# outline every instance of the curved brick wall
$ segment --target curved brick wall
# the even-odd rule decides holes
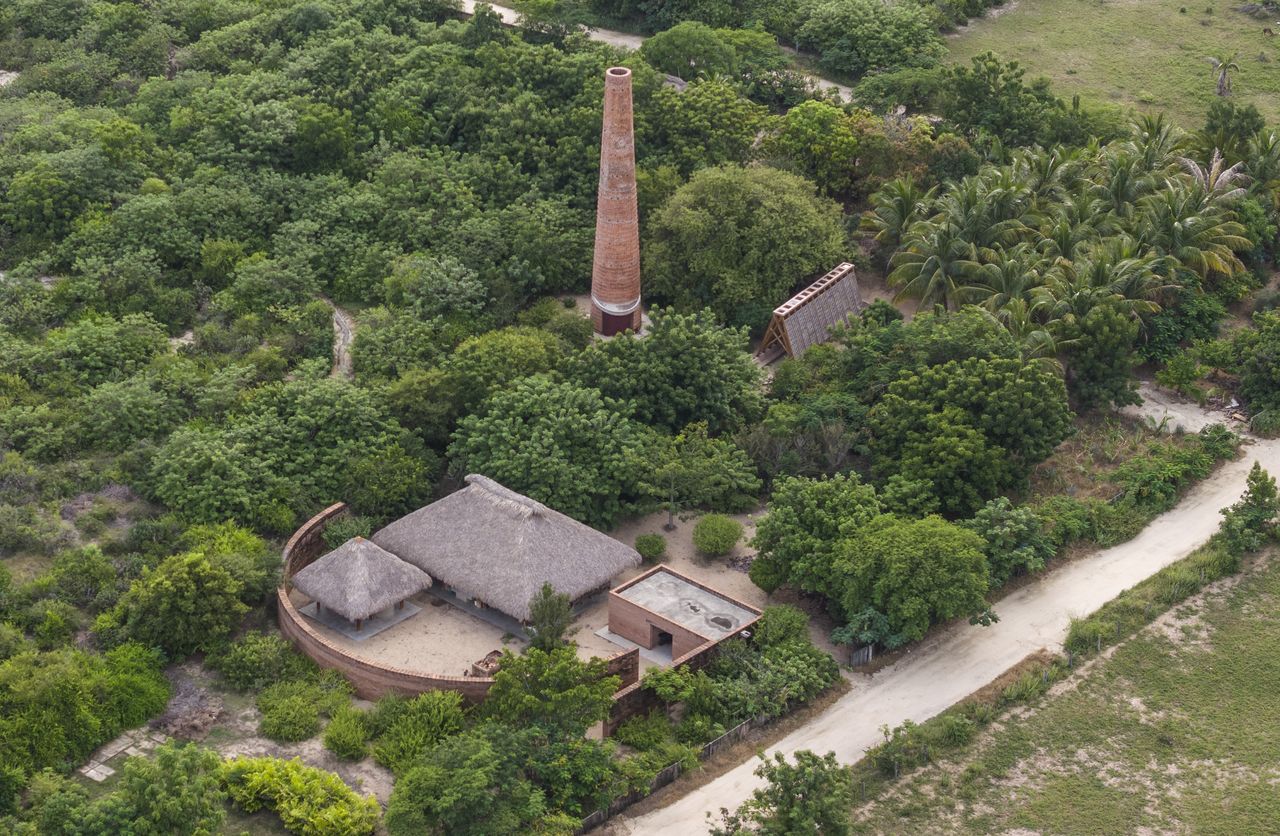
[[[351,681],[358,696],[367,699],[375,699],[389,693],[412,695],[434,690],[454,690],[462,693],[465,699],[475,702],[483,700],[493,682],[493,678],[435,675],[382,665],[353,655],[334,645],[308,624],[305,618],[297,611],[288,595],[289,581],[292,575],[319,557],[326,550],[321,535],[328,523],[347,512],[345,503],[337,503],[314,516],[295,532],[283,550],[283,583],[277,590],[278,621],[281,631],[303,653],[323,667],[338,670]]]
[[[338,670],[352,682],[358,696],[367,699],[375,699],[389,693],[413,695],[433,690],[458,690],[468,701],[477,702],[483,700],[493,682],[491,677],[462,677],[427,674],[378,664],[352,655],[332,644],[306,623],[305,617],[299,614],[288,597],[287,590],[282,586],[278,591],[279,623],[282,633],[292,641],[298,649],[323,667]]]
[[[325,509],[303,524],[287,542],[282,552],[283,582],[277,591],[278,623],[281,631],[299,650],[321,666],[339,671],[352,682],[358,696],[367,699],[375,699],[389,693],[413,695],[433,690],[452,690],[460,692],[468,701],[478,702],[484,699],[494,680],[488,677],[464,677],[424,673],[380,664],[354,655],[333,644],[312,627],[294,606],[289,597],[290,577],[326,552],[322,536],[326,525],[347,512],[346,503],[337,503]],[[621,677],[622,693],[639,679],[639,657],[637,649],[623,651],[608,659],[607,674]]]

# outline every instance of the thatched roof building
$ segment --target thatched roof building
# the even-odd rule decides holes
[[[613,578],[623,570],[639,566],[642,559],[633,548],[480,475],[468,475],[465,488],[393,522],[373,535],[374,543],[430,574],[435,580],[452,588],[462,598],[477,600],[525,623],[530,617],[529,602],[545,583],[574,600],[609,586]]]
[[[800,357],[810,346],[827,341],[832,326],[845,322],[864,307],[857,281],[856,271],[853,264],[844,262],[775,309],[760,346],[758,355],[771,355],[775,360],[779,352],[789,357]]]
[[[361,537],[355,537],[297,572],[291,579],[292,586],[323,607],[353,622],[360,622],[418,593],[432,584],[432,579],[420,569],[389,553],[374,543]]]

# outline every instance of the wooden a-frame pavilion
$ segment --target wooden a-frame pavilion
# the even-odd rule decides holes
[[[864,307],[860,294],[854,265],[845,261],[774,310],[757,354],[766,364],[784,354],[790,357],[800,357],[810,346],[826,341],[832,326],[845,321]]]

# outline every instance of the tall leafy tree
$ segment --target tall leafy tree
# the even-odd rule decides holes
[[[971,513],[998,490],[1020,485],[1036,464],[1045,459],[1070,431],[1071,416],[1062,377],[1042,364],[1010,358],[983,359],[971,358],[904,373],[869,413],[868,420],[875,471],[886,477],[899,473],[914,476],[913,467],[932,472],[938,497],[949,512],[962,516]]]
[[[555,382],[541,375],[517,382],[510,389],[493,393],[475,412],[461,421],[449,450],[452,465],[456,471],[480,473],[582,521],[599,526],[611,526],[634,499],[633,463],[643,441],[639,430],[624,414],[623,406],[594,390]]]
[[[722,322],[762,328],[771,310],[791,295],[792,289],[835,265],[844,249],[839,210],[834,202],[816,195],[813,185],[800,177],[765,167],[725,167],[698,171],[650,220],[644,249],[646,286],[654,298],[688,312],[710,307]]]
[[[768,593],[785,584],[804,590],[834,596],[838,588],[832,570],[837,542],[856,533],[858,529],[879,515],[881,508],[874,489],[850,472],[825,479],[789,478],[776,482],[766,515],[758,522],[752,545],[758,550],[750,568],[751,579]]]
[[[733,430],[757,416],[762,410],[759,369],[749,356],[746,329],[719,327],[712,312],[705,309],[683,315],[669,309],[656,309],[650,312],[651,324],[645,339],[617,339],[593,344],[567,364],[566,375],[584,386],[597,387],[605,396],[633,404],[637,421],[675,432],[693,422],[705,423],[711,432]]]
[[[243,585],[222,566],[199,553],[189,553],[169,558],[134,582],[112,611],[103,614],[95,625],[95,630],[105,635],[122,636],[163,650],[172,657],[180,658],[198,650],[212,650],[229,637],[248,608],[240,600]]]
[[[696,507],[725,512],[741,512],[753,507],[762,484],[748,455],[730,439],[709,437],[705,423],[690,425],[673,437],[654,436],[646,444],[636,470],[643,489],[668,515],[667,529],[673,531],[675,515],[686,509]]]
[[[817,836],[845,836],[852,832],[851,817],[854,801],[852,768],[839,764],[832,752],[822,756],[807,750],[795,752],[792,763],[783,754],[763,755],[754,773],[767,782],[764,787],[754,790],[751,798],[732,813],[725,809],[721,809],[721,822],[711,828],[711,836],[744,836],[748,833],[775,836],[810,834]]]
[[[618,689],[620,680],[615,676],[606,675],[606,663],[598,658],[585,662],[578,658],[575,647],[562,647],[546,650],[532,647],[523,655],[517,656],[506,650],[483,707],[483,715],[515,727],[534,726],[551,733],[568,737],[581,736],[593,724],[606,718],[612,704],[612,695]]]
[[[886,617],[888,631],[913,641],[922,638],[931,625],[954,617],[980,614],[988,608],[984,599],[988,586],[988,571],[981,536],[936,516],[914,521],[883,515],[859,530],[855,536],[841,542],[837,549],[836,568],[842,588],[840,600],[847,615],[859,614],[870,607]]]

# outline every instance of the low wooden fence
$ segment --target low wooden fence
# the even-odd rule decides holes
[[[657,773],[650,786],[646,789],[634,791],[613,800],[606,808],[598,810],[583,819],[576,833],[581,835],[587,833],[658,790],[674,782],[684,772],[681,763],[673,763]],[[699,761],[704,761],[744,739],[752,730],[768,724],[771,720],[765,716],[744,721],[702,747],[698,755]]]
[[[870,664],[874,657],[874,651],[875,645],[864,645],[850,650],[850,667],[857,667]]]

